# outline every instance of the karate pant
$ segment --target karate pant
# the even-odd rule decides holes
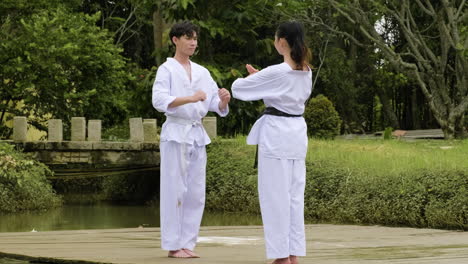
[[[187,248],[193,250],[196,244],[204,208],[205,203],[206,153],[205,146],[200,146],[188,144],[183,144],[172,141],[160,142],[161,166],[160,192],[161,242],[161,247],[165,250],[177,250],[183,248]]]
[[[258,160],[258,187],[262,218],[263,222],[267,258],[272,259],[285,258],[291,255],[300,256],[306,256],[306,249],[304,219],[304,203],[305,177],[306,173],[304,160],[294,160],[267,158],[263,156],[260,149]]]

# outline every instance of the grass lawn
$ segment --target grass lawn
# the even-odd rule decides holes
[[[416,169],[453,170],[463,170],[468,171],[468,140],[459,141],[431,140],[401,141],[399,140],[346,140],[342,139],[333,141],[313,140],[309,140],[309,150],[307,158],[308,161],[323,161],[328,160],[336,163],[343,167],[357,169],[365,171],[369,174],[379,175],[396,174],[410,170]]]

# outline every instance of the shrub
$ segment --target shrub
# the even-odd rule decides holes
[[[21,152],[15,151],[13,146],[8,144],[0,143],[0,211],[12,212],[24,210],[32,210],[49,208],[61,205],[61,198],[56,195],[46,177],[53,173],[43,164],[31,159]]]
[[[238,212],[259,213],[259,206],[257,190],[257,170],[253,168],[255,156],[255,146],[249,146],[245,145],[245,138],[238,138],[227,140],[214,140],[211,144],[207,146],[207,152],[208,158],[207,167],[206,190],[206,209],[229,212]]]
[[[440,171],[416,170],[402,174],[390,175],[386,177],[371,177],[364,172],[354,170],[336,169],[340,167],[329,162],[318,162],[327,166],[315,166],[309,163],[309,171],[307,175],[307,184],[305,198],[305,215],[309,220],[361,224],[379,224],[389,226],[403,226],[459,229],[468,230],[468,173],[460,171]]]
[[[384,132],[383,138],[386,140],[392,139],[392,135],[393,129],[392,127],[387,127]]]
[[[305,119],[307,124],[308,132],[309,136],[316,138],[327,139],[332,139],[339,134],[340,130],[341,120],[338,113],[335,109],[331,101],[326,97],[322,95],[318,95],[310,100],[306,107],[304,114]]]

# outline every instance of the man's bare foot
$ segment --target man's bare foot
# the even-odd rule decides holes
[[[277,259],[270,264],[291,264],[290,259],[288,258],[279,258],[281,259]]]
[[[291,255],[289,256],[290,262],[292,264],[297,264],[299,263],[298,260],[297,256]]]
[[[191,250],[189,249],[184,248],[183,250],[182,248],[182,250],[193,258],[200,258],[200,256]]]
[[[181,249],[179,250],[169,251],[168,256],[170,258],[192,258],[192,256],[185,252],[185,251]]]

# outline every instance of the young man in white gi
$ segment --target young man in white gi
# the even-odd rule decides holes
[[[160,178],[161,248],[169,251],[168,256],[178,258],[194,258],[199,257],[193,250],[195,246],[203,213],[205,200],[205,179],[207,158],[205,146],[211,142],[201,123],[201,119],[210,111],[216,112],[223,117],[228,114],[228,104],[231,97],[229,92],[222,87],[220,90],[207,69],[191,61],[190,58],[194,53],[197,46],[198,27],[190,22],[183,22],[174,25],[170,32],[170,38],[176,48],[175,55],[159,67],[153,87],[152,104],[159,112],[165,112],[166,121],[163,125],[160,140],[160,149],[161,159]]]

